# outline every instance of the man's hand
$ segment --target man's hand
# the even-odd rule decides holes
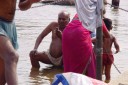
[[[58,29],[56,29],[56,34],[61,40],[62,38],[62,32]]]
[[[115,54],[117,54],[119,51],[120,50],[116,50]]]
[[[37,51],[37,49],[33,49],[30,53],[30,54],[32,57],[36,55]]]

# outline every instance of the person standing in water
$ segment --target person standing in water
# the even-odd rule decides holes
[[[102,57],[103,61],[103,65],[102,63],[103,67],[103,71],[105,74],[106,79],[105,80],[106,83],[109,83],[111,78],[110,74],[111,70],[112,63],[114,62],[114,59],[112,51],[112,46],[113,44],[116,50],[115,54],[116,52],[117,54],[120,50],[120,48],[116,38],[114,35],[110,34],[110,38],[107,38],[103,37],[103,54],[102,55],[103,59]],[[104,21],[107,28],[110,33],[110,30],[112,30],[112,20],[107,18],[104,18],[103,21]]]
[[[0,0],[0,85],[5,85],[7,82],[7,85],[18,85],[17,71],[17,67],[18,57],[19,57],[16,51],[16,50],[18,47],[17,40],[17,36],[16,27],[14,22],[14,18],[16,9],[16,5],[17,1],[16,3],[17,0]],[[33,3],[38,2],[40,1],[38,0],[19,0],[19,6],[20,10],[24,11],[30,8]]]

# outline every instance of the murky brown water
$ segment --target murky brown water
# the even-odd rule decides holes
[[[48,67],[51,65],[48,65],[41,63],[41,68],[38,70],[31,70],[31,66],[29,56],[29,52],[33,49],[35,41],[37,37],[46,26],[52,21],[56,21],[57,19],[57,14],[62,10],[68,10],[71,14],[71,19],[75,13],[76,12],[74,7],[72,6],[66,6],[50,5],[46,5],[48,6],[44,6],[36,8],[30,9],[27,11],[22,12],[18,10],[17,10],[15,19],[18,31],[18,39],[20,47],[19,48],[18,52],[20,56],[19,62],[18,63],[18,67],[17,69],[18,71],[19,85],[50,85],[50,81],[52,81],[54,74],[62,72],[62,70],[60,69],[54,68],[51,70],[52,69]],[[113,29],[111,33],[113,33],[116,37],[119,42],[121,48],[121,52],[118,52],[120,53],[114,55],[115,61],[114,63],[121,72],[123,72],[127,70],[128,66],[128,45],[127,47],[128,39],[127,40],[128,32],[128,12],[127,12],[120,10],[113,10],[108,4],[106,7],[107,11],[106,16],[107,17],[112,19],[114,28]],[[49,46],[49,44],[51,40],[50,34],[42,41],[44,42],[40,44],[39,51],[47,50]],[[125,0],[121,0],[120,7],[125,9],[128,10],[128,2]],[[112,66],[112,70],[111,75],[112,73],[112,78],[114,78],[119,75],[118,71],[116,70],[114,66]],[[111,0],[108,0],[108,2],[111,2]],[[113,50],[114,52],[114,47]]]

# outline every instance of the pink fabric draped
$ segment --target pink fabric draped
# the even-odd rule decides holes
[[[90,35],[90,31],[89,31],[83,27],[81,22],[78,20],[77,15],[76,15],[73,20],[69,23],[63,32],[62,43],[63,59],[64,68],[64,72],[70,72],[83,73],[83,71],[86,67],[86,75],[91,77],[94,78],[95,78],[96,74],[95,59],[94,53],[93,52],[91,39]]]

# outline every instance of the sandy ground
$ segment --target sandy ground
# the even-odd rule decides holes
[[[128,85],[128,71],[125,72],[121,74],[116,78],[111,80],[112,81],[108,84],[111,85]]]

